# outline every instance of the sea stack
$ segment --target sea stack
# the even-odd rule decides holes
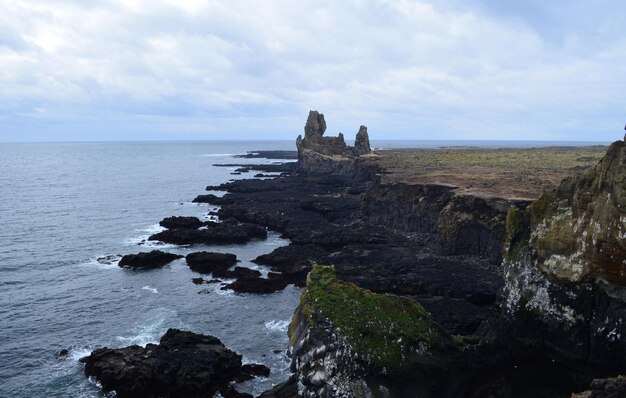
[[[298,171],[303,174],[344,174],[356,174],[355,162],[360,156],[372,153],[366,126],[361,126],[356,136],[354,148],[349,146],[345,143],[344,135],[340,132],[336,137],[324,136],[327,126],[323,113],[311,110],[304,128],[304,139],[301,134],[297,137],[296,144],[298,152]]]

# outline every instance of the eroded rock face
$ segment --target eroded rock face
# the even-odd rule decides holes
[[[455,343],[420,305],[414,301],[400,296],[374,294],[351,283],[342,282],[336,279],[334,267],[315,265],[307,279],[307,285],[289,328],[290,350],[292,357],[292,369],[298,376],[305,397],[361,397],[389,393],[389,388],[396,388],[398,383],[390,383],[393,387],[386,386],[384,379],[389,375],[397,379],[408,374],[418,378],[420,370],[444,368],[447,360],[442,353],[456,351]]]
[[[595,167],[580,175],[564,180],[557,190],[545,194],[525,210],[511,209],[507,215],[504,270],[506,282],[504,293],[505,315],[514,323],[523,322],[525,327],[520,330],[525,338],[534,338],[577,360],[596,363],[600,366],[611,366],[615,371],[626,368],[626,296],[625,291],[626,281],[626,148],[623,141],[617,141],[610,146],[606,155]]]
[[[356,136],[354,149],[357,156],[369,154],[372,152],[370,147],[369,136],[367,131],[367,127],[362,125],[359,130]]]

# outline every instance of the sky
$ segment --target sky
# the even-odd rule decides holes
[[[601,0],[570,1],[456,0],[424,1],[400,0],[264,0],[143,0],[37,1],[0,0],[0,141],[232,140],[293,139],[302,131],[309,109],[325,113],[329,136],[342,131],[349,139],[365,124],[372,139],[466,139],[607,141],[621,139],[626,118],[626,8],[623,1]]]

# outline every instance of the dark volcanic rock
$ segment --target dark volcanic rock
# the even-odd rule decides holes
[[[191,244],[217,244],[240,243],[245,243],[253,239],[265,239],[267,236],[267,231],[259,225],[247,223],[239,223],[233,220],[226,220],[221,223],[216,223],[208,222],[204,225],[208,228],[195,230],[189,229],[173,229],[160,232],[149,237],[149,240],[156,240],[164,242],[182,245]]]
[[[299,398],[301,397],[298,392],[297,377],[294,375],[289,378],[288,381],[279,384],[261,394],[258,398]]]
[[[372,152],[370,147],[369,136],[367,132],[367,127],[362,125],[359,130],[356,136],[354,150],[357,156],[368,154]]]
[[[208,252],[194,252],[196,253],[191,253],[186,256],[186,261],[191,270],[201,273],[222,272],[227,270],[231,267],[236,264],[237,260],[235,254]]]
[[[226,278],[257,278],[261,276],[261,274],[259,271],[244,267],[238,267],[240,266],[234,268],[234,270],[217,270],[213,272],[213,277]]]
[[[606,154],[597,165],[583,173],[564,180],[555,191],[547,192],[524,210],[512,208],[507,215],[504,270],[506,283],[503,293],[503,319],[520,341],[554,349],[572,360],[593,364],[592,369],[606,369],[614,374],[626,372],[626,261],[626,177],[626,144],[620,140],[610,146]],[[594,377],[611,375],[602,372]]]
[[[270,370],[267,366],[260,364],[246,364],[241,367],[241,372],[249,374],[253,376],[257,376],[266,377],[270,375]]]
[[[173,217],[168,217],[162,220],[159,225],[165,228],[172,229],[180,229],[178,228],[187,229],[196,229],[200,228],[203,224],[197,217],[171,216]]]
[[[245,154],[241,155],[235,155],[234,158],[255,158],[276,159],[280,160],[285,159],[297,159],[297,151],[281,150],[260,150],[258,151],[250,151]]]
[[[602,379],[595,379],[591,382],[590,389],[584,392],[576,394],[572,394],[572,398],[622,398],[626,397],[626,377],[621,375],[614,378]]]
[[[119,267],[144,268],[156,268],[161,267],[175,260],[183,257],[183,256],[175,254],[163,252],[158,250],[154,251],[127,255],[123,256],[119,262]]]
[[[221,205],[230,204],[234,203],[233,199],[227,196],[219,197],[213,194],[203,194],[205,195],[200,195],[196,197],[193,201],[195,203],[206,203],[214,205]]]
[[[269,253],[258,256],[253,262],[257,264],[269,266],[274,271],[287,273],[298,272],[304,269],[309,270],[311,261],[319,261],[330,253],[319,246],[311,244],[305,245],[299,245],[291,244],[276,249]]]
[[[99,380],[104,391],[115,391],[118,398],[203,397],[212,396],[221,388],[225,387],[241,373],[241,356],[226,348],[218,338],[173,329],[169,329],[157,345],[149,344],[144,348],[136,345],[118,349],[101,348],[94,351],[89,356],[82,359],[85,364],[85,376],[93,376]]]

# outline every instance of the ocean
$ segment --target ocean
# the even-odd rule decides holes
[[[160,249],[182,254],[204,250],[234,253],[242,261],[239,265],[264,270],[249,261],[289,242],[270,232],[268,239],[241,245],[180,247],[172,245],[145,244],[144,239],[161,229],[157,222],[170,215],[188,215],[206,219],[213,206],[190,203],[207,186],[247,177],[230,175],[234,168],[214,167],[213,163],[258,163],[275,161],[262,159],[236,159],[231,156],[253,150],[296,149],[293,141],[254,142],[29,143],[0,144],[0,397],[104,397],[96,382],[86,379],[79,359],[98,347],[118,347],[156,342],[169,327],[217,336],[229,348],[243,355],[245,362],[263,363],[272,369],[270,377],[249,381],[238,387],[241,391],[256,394],[289,377],[289,361],[285,353],[288,343],[286,329],[299,300],[300,289],[291,286],[277,293],[265,295],[236,294],[219,290],[219,285],[194,285],[190,279],[198,276],[187,267],[182,258],[161,269],[142,271],[124,269],[98,261],[100,257]],[[374,147],[519,146],[573,145],[561,142],[542,143],[461,141],[372,142]],[[57,356],[61,349],[69,349],[68,357]]]

